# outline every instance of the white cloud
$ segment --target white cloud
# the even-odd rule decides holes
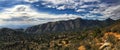
[[[104,15],[104,16],[109,17],[111,17],[113,19],[120,19],[120,5],[115,5],[117,6],[112,6],[107,8],[106,10],[102,12]]]
[[[65,5],[61,6],[60,6],[56,9],[61,10],[67,9],[65,7]]]
[[[85,12],[85,9],[77,9],[76,12]]]
[[[51,3],[55,5],[62,4],[67,4],[65,3],[69,2],[73,0],[42,0],[45,1],[47,3]]]
[[[105,18],[103,19],[109,18],[113,19],[117,20],[115,19],[120,19],[120,15],[119,17],[120,13],[120,5],[113,5],[102,3],[98,5],[100,7],[97,9],[92,10],[94,11],[90,11],[90,13],[94,13],[92,14],[96,13],[104,15],[99,18],[103,18],[101,19]]]
[[[44,2],[44,4],[45,6],[50,5],[47,7],[51,8],[55,8],[59,10],[72,9],[73,9],[77,12],[80,12],[87,11],[91,13],[89,14],[100,14],[104,16],[99,17],[103,19],[104,17],[105,19],[110,17],[114,19],[117,18],[115,19],[120,18],[119,16],[120,14],[119,15],[120,12],[118,12],[120,8],[118,5],[112,4],[108,4],[104,2],[103,4],[100,0],[43,0]],[[90,5],[85,4],[83,4],[87,2],[99,2],[95,4],[88,4]],[[98,7],[96,8],[91,8],[93,7]],[[90,11],[88,10],[85,9],[90,9]],[[118,4],[120,3],[115,3]],[[117,17],[112,17],[115,16]],[[93,15],[89,15],[91,16]],[[60,5],[61,5],[61,6],[60,7]],[[82,9],[81,10],[81,8],[82,8]],[[116,14],[116,12],[117,12],[117,13]],[[93,16],[94,18],[94,15]],[[97,17],[96,16],[96,18],[97,18]]]
[[[81,1],[88,2],[101,2],[98,0],[83,0]]]
[[[62,20],[74,19],[80,17],[81,17],[81,16],[70,14],[62,14],[58,15],[45,13],[39,12],[38,12],[34,9],[31,8],[30,5],[17,5],[11,8],[4,9],[4,11],[2,12],[0,12],[0,24],[3,25],[12,25],[10,24],[19,25],[34,25],[48,22],[52,22]]]
[[[59,10],[72,9],[74,9],[77,13],[76,9],[84,8],[93,7],[97,7],[99,5],[93,5],[95,4],[91,5],[87,5],[83,3],[90,2],[101,2],[98,0],[41,0],[44,2],[41,4],[49,8],[55,8]]]
[[[41,0],[43,1],[42,5],[44,5],[49,8],[53,8],[53,7],[59,10],[70,9],[74,9],[80,5],[84,4],[83,3],[82,1],[78,0]],[[61,6],[60,7],[60,5],[61,5]]]
[[[38,0],[23,0],[26,2],[32,3],[40,1]]]
[[[59,16],[55,15],[46,13],[38,12],[36,12],[38,11],[30,7],[30,5],[17,5],[11,8],[5,9],[3,13],[2,11],[0,14],[0,16],[4,16],[2,15],[6,14],[5,17],[0,17],[0,18],[4,18],[15,17],[27,16],[32,18],[33,15],[34,18],[61,18],[62,16],[61,17],[58,15]],[[66,14],[65,13],[65,15],[66,15]],[[64,15],[63,14],[63,16],[64,16]],[[50,17],[48,17],[48,16],[49,16]]]
[[[106,3],[102,3],[98,5],[99,7],[104,8],[109,6],[110,5]]]
[[[55,5],[64,4],[68,4],[72,3],[76,4],[74,3],[80,4],[84,2],[101,2],[98,0],[41,0],[45,2],[45,5],[47,3],[51,3]]]
[[[103,3],[101,3],[97,5],[92,5],[88,6],[90,5],[85,5],[81,6],[81,8],[85,8],[93,6],[94,7],[95,6],[99,7],[97,9],[93,9],[93,10],[88,12],[95,14],[97,13],[98,14],[102,14],[103,16],[103,10],[104,12],[107,8],[108,10],[109,4]],[[111,11],[112,11],[112,10],[111,9]],[[106,17],[106,16],[105,15],[105,17]],[[107,18],[108,18],[108,17],[107,16]]]

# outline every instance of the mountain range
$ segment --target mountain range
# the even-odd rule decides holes
[[[89,50],[99,50],[99,46],[100,48],[104,49],[107,47],[103,48],[105,47],[102,48],[101,46],[102,44],[100,43],[103,43],[104,46],[104,41],[106,41],[111,42],[108,44],[115,44],[111,46],[113,47],[111,48],[110,46],[106,46],[112,49],[118,49],[119,49],[120,43],[119,45],[120,40],[118,35],[120,35],[119,32],[120,34],[120,20],[113,20],[109,18],[105,20],[90,20],[78,18],[76,19],[65,21],[59,21],[46,23],[33,26],[29,27],[26,29],[17,29],[5,28],[1,28],[0,31],[0,50],[50,50],[48,49],[55,50],[82,50],[80,49]]]
[[[78,18],[76,19],[75,19],[64,21],[49,22],[47,23],[41,24],[29,27],[25,29],[16,29],[6,28],[2,28],[1,27],[0,32],[5,30],[5,32],[17,31],[21,32],[20,31],[22,32],[35,34],[48,33],[56,33],[69,32],[80,31],[87,30],[91,30],[95,28],[100,28],[109,29],[107,28],[112,29],[114,26],[117,27],[120,25],[119,22],[120,24],[120,20],[113,20],[109,18],[105,20],[91,20]]]
[[[81,30],[81,31],[85,29],[91,29],[97,27],[104,27],[112,25],[115,21],[115,20],[110,19],[110,18],[102,21],[98,20],[90,20],[78,18],[77,19],[65,21],[49,22],[50,23],[48,23],[37,25],[30,27],[28,27],[25,31],[25,32],[32,33],[43,33],[48,32],[46,33],[51,32],[59,32],[70,31],[74,31]]]
[[[76,19],[66,21],[62,21],[50,22],[46,23],[33,26],[29,27],[25,29],[17,29],[15,30],[20,31],[28,33],[48,33],[61,32],[77,31],[81,31],[87,29],[93,29],[97,27],[101,27],[102,28],[110,26],[120,21],[118,20],[113,20],[109,18],[105,20],[91,20],[78,18]],[[6,29],[8,28],[3,28],[0,30],[5,30],[10,31],[10,28]]]

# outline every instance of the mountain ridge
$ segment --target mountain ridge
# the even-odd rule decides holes
[[[89,29],[93,29],[97,27],[104,27],[102,28],[106,27],[104,28],[109,27],[114,24],[117,25],[117,22],[118,24],[120,20],[113,20],[109,18],[105,20],[100,20],[102,21],[98,20],[90,20],[78,18],[76,19],[69,20],[65,21],[62,21],[50,22],[42,24],[32,26],[25,29],[11,29],[11,30],[24,32],[27,33],[36,33],[34,34],[39,33],[37,34],[41,33],[39,34],[44,33],[54,33],[59,32],[57,33],[64,32],[69,32],[72,31],[70,32],[74,31],[72,32],[77,31],[82,31],[86,29],[91,30]],[[8,30],[7,29],[9,30],[11,28],[0,28],[6,30],[4,29]]]
[[[83,30],[84,28],[88,28],[99,27],[103,27],[108,26],[114,23],[116,21],[109,18],[105,20],[102,21],[98,20],[90,20],[78,18],[77,19],[64,21],[62,21],[50,22],[43,24],[37,25],[30,27],[29,27],[24,31],[29,33],[33,32],[34,33],[39,33],[52,32],[62,32],[66,31],[79,30]]]

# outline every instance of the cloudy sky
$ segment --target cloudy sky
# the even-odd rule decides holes
[[[89,19],[91,19],[95,20],[93,19],[103,20],[109,18],[115,19],[119,19],[120,17],[120,0],[0,0],[0,28],[4,27],[15,28],[19,28],[35,25],[44,23],[48,22],[52,22],[62,20],[66,20],[78,18]]]

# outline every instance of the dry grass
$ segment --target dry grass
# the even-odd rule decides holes
[[[106,38],[110,35],[112,35],[117,38],[120,39],[120,34],[119,33],[107,32],[109,33],[105,33],[104,37]]]
[[[85,46],[81,46],[77,49],[80,50],[86,50]]]

